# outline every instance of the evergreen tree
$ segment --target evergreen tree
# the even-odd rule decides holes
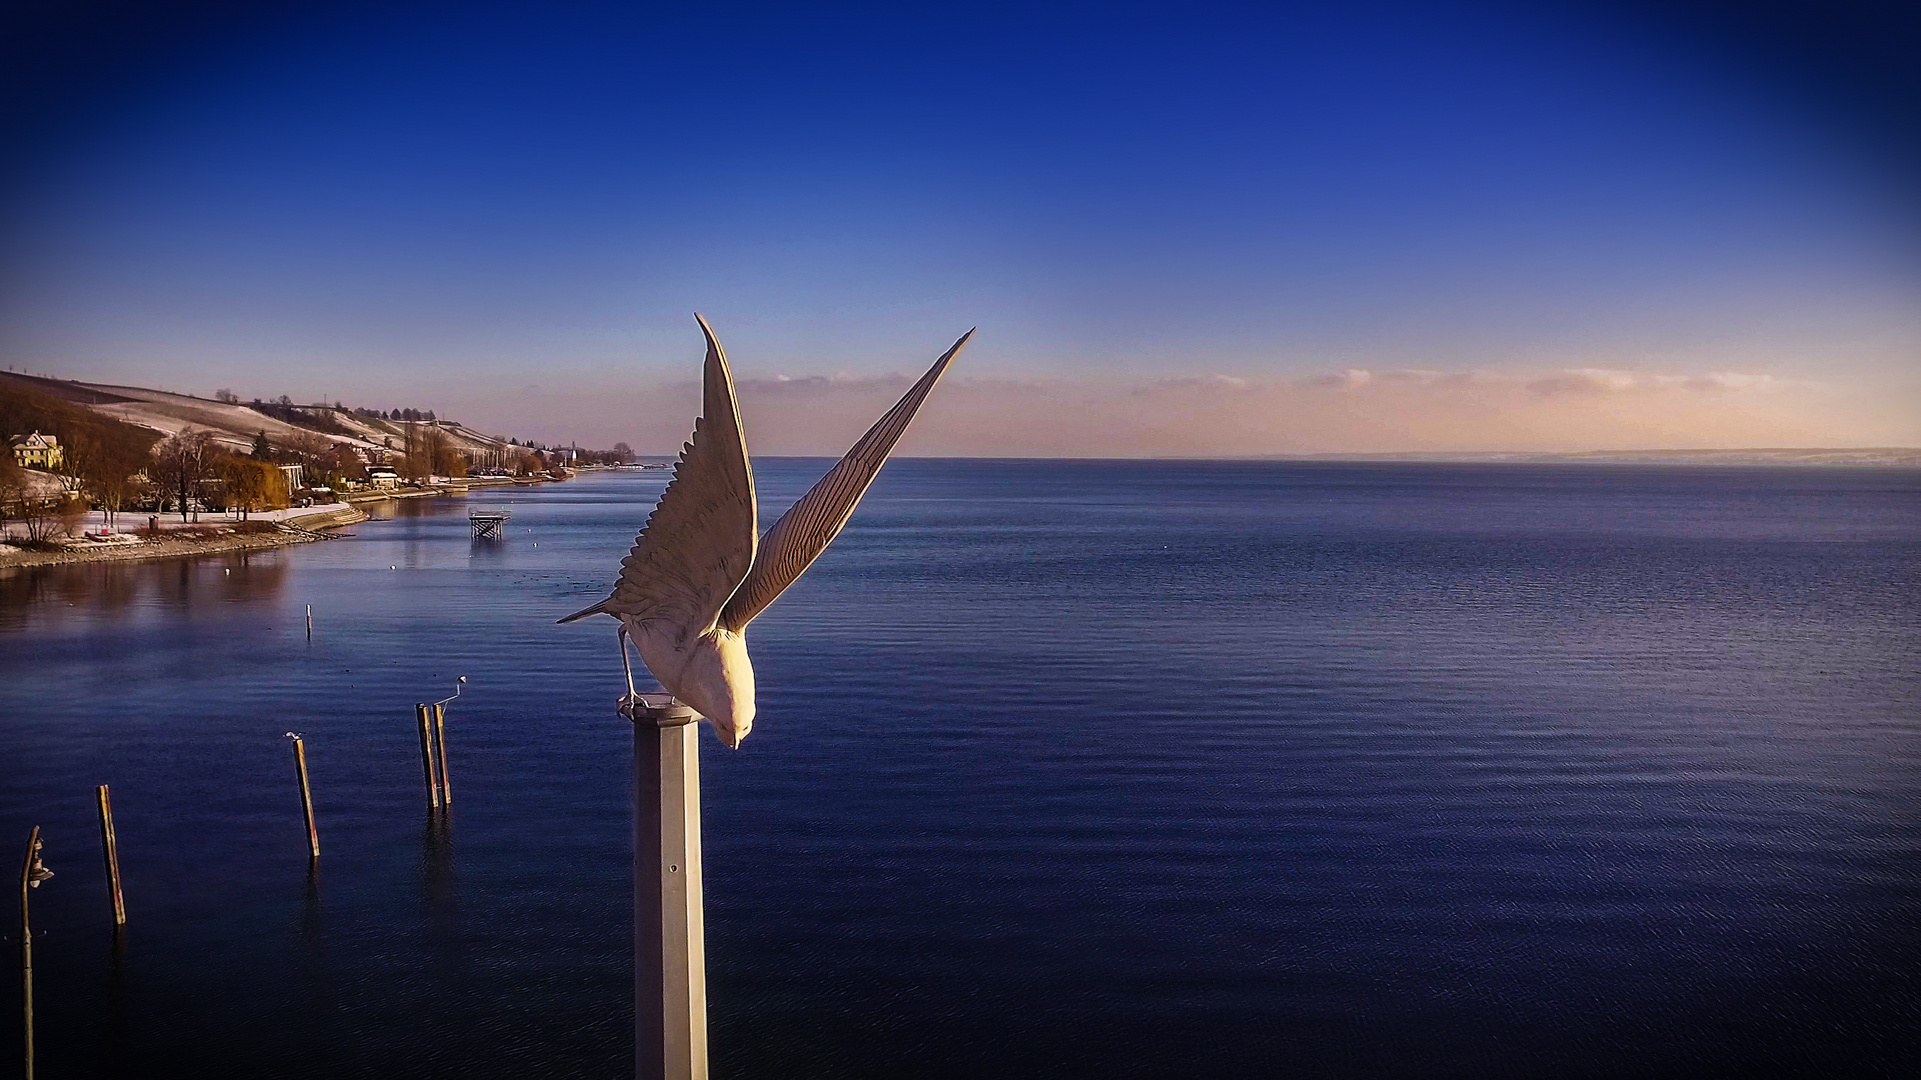
[[[253,441],[250,457],[259,461],[272,461],[273,451],[268,439],[263,430],[257,433]]]

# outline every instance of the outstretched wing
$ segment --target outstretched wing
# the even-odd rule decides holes
[[[969,330],[932,367],[859,441],[837,465],[784,514],[763,539],[748,576],[721,612],[720,625],[737,633],[784,592],[838,535],[930,391],[975,331]]]
[[[665,622],[684,635],[705,633],[751,568],[756,550],[757,525],[754,486],[726,356],[705,320],[696,315],[708,343],[703,378],[703,414],[697,421],[692,441],[684,446],[669,484],[625,559],[613,594],[606,600],[563,621],[603,612]]]

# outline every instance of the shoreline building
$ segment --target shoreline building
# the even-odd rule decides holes
[[[9,442],[17,464],[24,468],[35,468],[49,471],[59,469],[64,462],[63,451],[55,436],[42,434],[36,430],[28,435],[15,437]]]

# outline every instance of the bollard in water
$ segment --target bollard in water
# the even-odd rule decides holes
[[[111,904],[116,930],[127,924],[117,854],[117,842],[110,800],[110,793],[108,785],[98,785],[97,790],[97,804],[100,821],[103,852]]]
[[[423,704],[416,704],[416,716],[419,735],[424,778],[427,789],[430,810],[438,810],[441,805],[440,787],[434,759],[433,730],[427,706]]]
[[[436,702],[432,707],[435,732],[435,738],[438,754],[438,765],[441,784],[441,800],[443,807],[451,807],[451,789],[450,774],[448,768],[444,719],[444,705]]]
[[[320,853],[305,755],[303,738],[299,733],[287,732],[286,736],[293,740],[294,755],[306,828],[310,847],[310,858],[318,860]]]

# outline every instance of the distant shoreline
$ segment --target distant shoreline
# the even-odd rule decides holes
[[[404,499],[465,496],[470,490],[506,487],[537,487],[565,479],[549,477],[538,480],[515,480],[487,477],[455,480],[445,487],[355,493],[342,498],[341,503],[315,508],[311,513],[295,514],[271,523],[282,527],[270,532],[237,533],[207,537],[178,536],[132,544],[80,547],[50,552],[12,550],[0,551],[0,573],[16,568],[87,563],[143,561],[285,547],[334,538],[322,532],[368,521],[370,516],[358,508],[360,504]],[[198,522],[206,526],[232,526],[245,523],[208,513],[209,520]],[[135,520],[147,515],[124,513],[125,517]]]
[[[16,550],[0,553],[0,572],[20,568],[104,562],[132,562],[284,547],[332,538],[319,531],[333,529],[369,520],[366,514],[352,507],[328,509],[274,523],[280,527],[268,532],[237,533],[207,537],[177,536],[131,544],[72,548],[49,552]],[[245,523],[220,518],[200,524],[212,526],[229,526]]]
[[[1705,465],[1753,466],[1835,466],[1921,468],[1921,448],[1891,447],[1833,449],[1813,448],[1757,448],[1682,450],[1532,452],[1520,451],[1331,453],[1288,455],[1266,455],[1242,460],[1287,461],[1449,463]]]
[[[1119,457],[1110,455],[1050,456],[896,454],[891,461],[940,461],[1174,463],[1347,463],[1716,466],[1864,467],[1921,470],[1921,448],[1806,449],[1768,448],[1711,450],[1597,451],[1347,452]],[[755,460],[789,460],[834,461],[833,454],[756,454]]]

